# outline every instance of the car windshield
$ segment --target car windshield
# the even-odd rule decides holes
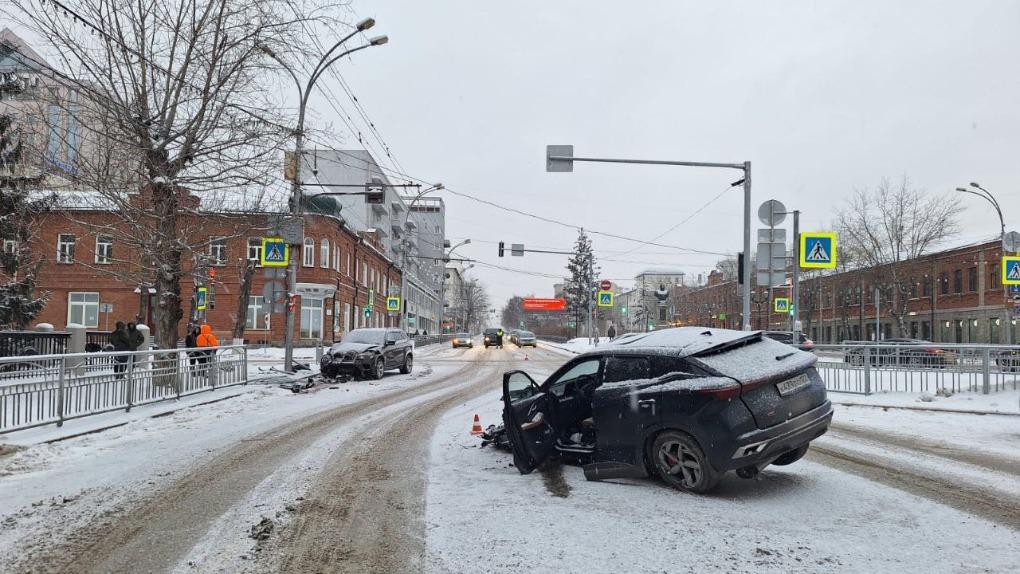
[[[385,332],[381,330],[354,330],[347,334],[343,339],[343,343],[373,344],[378,345],[384,344]]]
[[[498,334],[498,330],[496,329],[486,329],[484,332],[485,335],[496,335]]]
[[[530,337],[528,338],[534,337],[534,333],[527,331],[521,331],[517,334],[521,337]]]
[[[467,333],[458,333],[454,336],[457,338],[470,338],[470,335]]]

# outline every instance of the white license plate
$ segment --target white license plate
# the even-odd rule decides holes
[[[810,385],[811,382],[807,374],[802,374],[776,384],[777,390],[782,397],[796,392]]]

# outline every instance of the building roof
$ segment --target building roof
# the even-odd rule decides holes
[[[649,267],[636,275],[638,276],[649,275],[670,275],[668,276],[677,275],[686,275],[688,272],[681,268],[664,266]]]

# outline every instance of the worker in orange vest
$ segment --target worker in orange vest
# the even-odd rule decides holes
[[[202,348],[209,348],[208,352],[203,350],[202,355],[199,359],[199,370],[204,377],[208,368],[207,364],[215,352],[214,348],[219,346],[218,340],[212,332],[211,327],[207,324],[203,324],[200,328],[200,332],[196,340],[197,347]]]

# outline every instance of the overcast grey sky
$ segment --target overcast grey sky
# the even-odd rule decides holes
[[[753,204],[773,197],[803,211],[803,229],[827,229],[835,210],[852,190],[907,174],[917,186],[938,193],[975,180],[997,194],[1013,227],[1020,226],[1020,74],[1016,74],[1020,45],[1020,3],[1014,1],[748,2],[468,1],[354,0],[356,14],[376,17],[378,32],[390,34],[391,44],[346,63],[343,70],[399,161],[412,174],[482,198],[596,229],[644,239],[660,234],[739,178],[738,172],[684,168],[578,164],[573,174],[545,173],[544,145],[571,142],[577,155],[736,162],[753,161]],[[494,241],[523,242],[527,246],[570,247],[577,233],[448,195],[448,234],[455,240],[470,237],[473,243],[457,251],[464,256],[543,273],[563,273],[564,256],[531,254],[498,260]],[[721,252],[741,249],[741,193],[735,189],[660,242]],[[636,244],[595,237],[604,277],[628,279],[650,263],[683,266],[691,273],[706,272],[717,258],[648,247],[620,257]],[[486,281],[497,307],[512,293],[550,296],[552,280],[476,267],[472,272]],[[990,206],[970,197],[961,242],[996,235],[998,223]]]
[[[783,2],[534,0],[503,2],[468,0],[352,0],[355,17],[375,16],[376,32],[390,35],[390,44],[360,53],[337,64],[406,172],[474,196],[602,231],[650,240],[672,226],[741,177],[738,172],[686,168],[580,164],[569,175],[544,172],[544,146],[549,143],[574,143],[577,155],[753,163],[753,205],[773,197],[802,210],[804,230],[827,230],[835,210],[854,189],[874,186],[881,178],[908,175],[916,186],[939,193],[976,180],[999,196],[1011,228],[1020,228],[1020,73],[1020,1],[909,1]],[[531,248],[570,248],[577,232],[512,214],[446,193],[450,240],[473,239],[457,254],[538,273],[563,275],[565,256],[532,254],[497,259],[495,242],[522,243]],[[735,188],[660,242],[718,252],[735,252],[741,248],[741,193]],[[637,244],[595,237],[604,277],[626,280],[652,264],[684,267],[690,274],[706,273],[718,257],[645,246],[623,256]],[[551,295],[552,279],[477,267],[470,271],[486,283],[497,309],[511,294]],[[998,232],[992,207],[968,196],[960,242],[989,238]],[[311,98],[316,118],[335,122],[335,113],[320,94]],[[322,80],[340,92],[332,78]]]

